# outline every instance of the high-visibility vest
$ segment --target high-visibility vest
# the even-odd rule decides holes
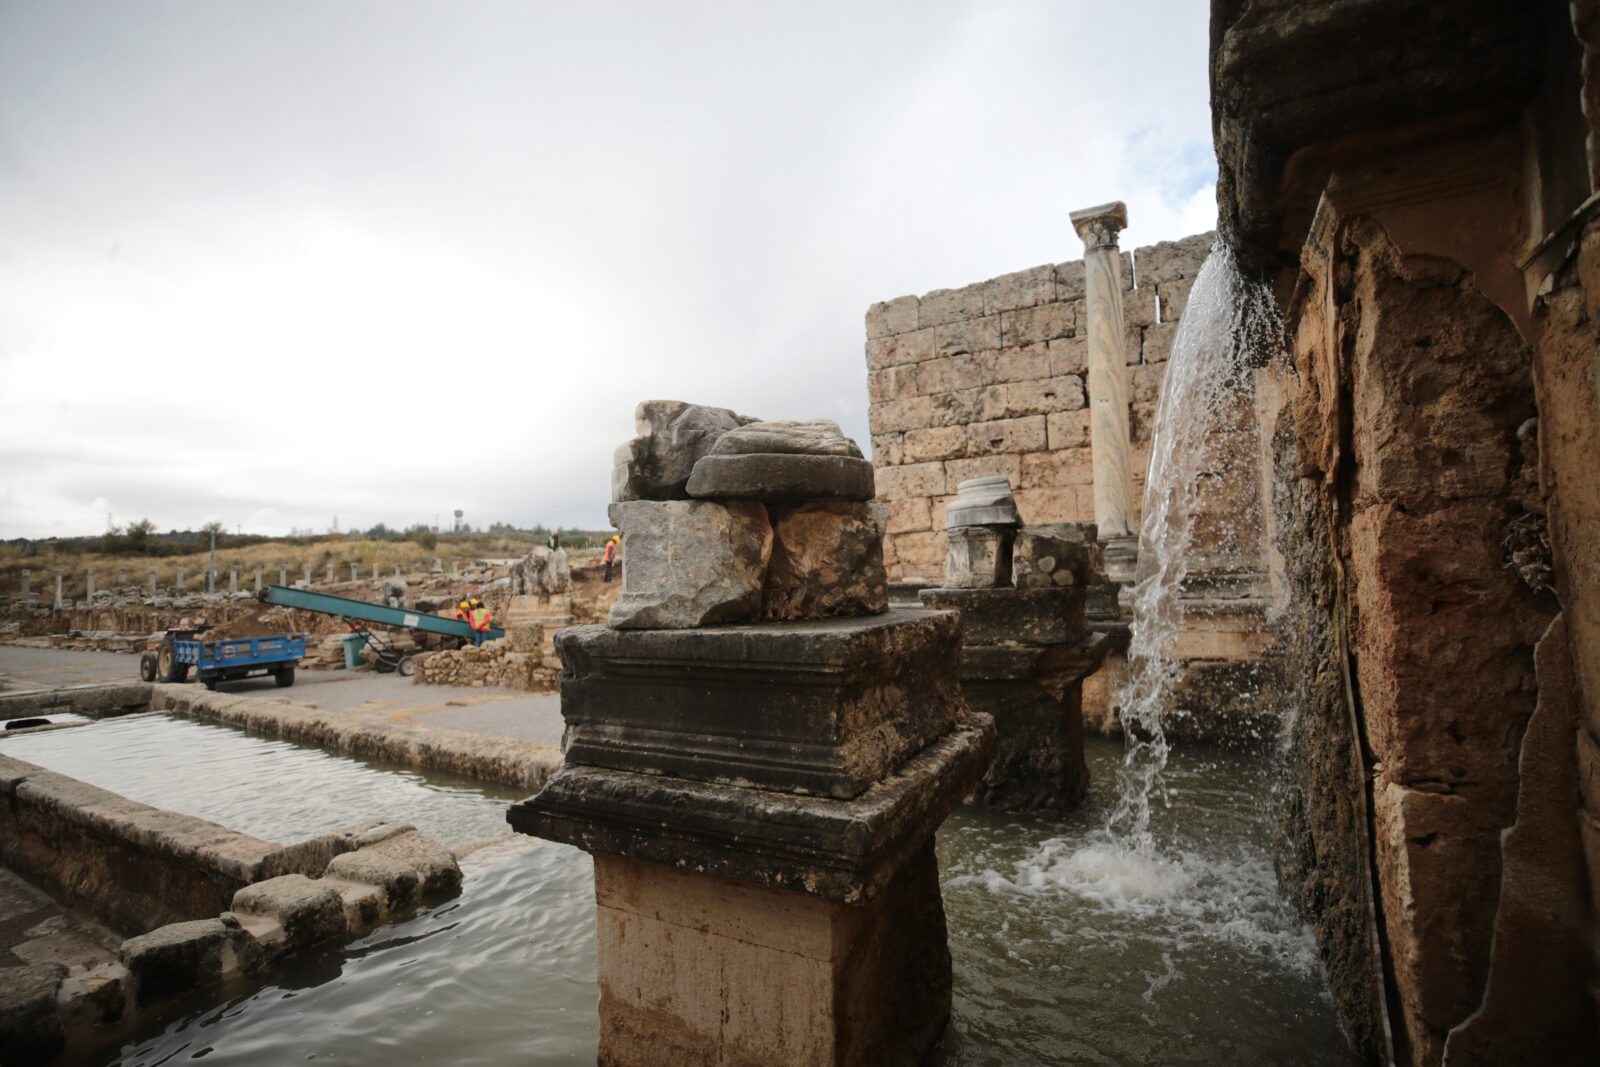
[[[470,624],[473,629],[479,631],[486,631],[489,627],[491,613],[487,607],[479,607],[471,612]]]
[[[609,563],[614,561],[616,557],[617,542],[609,540],[606,544],[603,556],[603,562]]]

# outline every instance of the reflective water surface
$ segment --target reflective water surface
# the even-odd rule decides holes
[[[1275,894],[1266,848],[1271,802],[1263,756],[1177,750],[1152,805],[1153,859],[1113,845],[1103,829],[1105,811],[1094,801],[1064,821],[961,808],[940,832],[939,851],[955,976],[954,1019],[937,1062],[949,1065],[1112,1064],[1355,1064],[1334,1018],[1310,935]],[[399,1064],[593,1064],[597,1030],[592,863],[576,848],[545,843],[529,848],[491,847],[470,857],[462,894],[350,945],[279,968],[238,989],[180,1001],[76,1061],[136,1065],[325,1063],[390,1067]],[[500,833],[511,792],[386,768],[187,721],[149,718],[0,741],[0,750],[139,797],[282,841],[377,815],[405,819],[455,845]],[[1089,755],[1098,787],[1114,781],[1121,743],[1092,740]],[[41,751],[72,735],[70,755]]]

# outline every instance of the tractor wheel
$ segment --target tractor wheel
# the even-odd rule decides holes
[[[163,640],[157,652],[157,667],[156,676],[162,683],[181,682],[186,674],[186,665],[177,662],[174,640],[170,637]]]
[[[276,686],[280,688],[285,688],[293,685],[295,680],[295,668],[292,666],[282,668],[274,676]]]
[[[215,691],[221,678],[213,674],[200,674],[199,679],[204,686],[209,691]]]
[[[405,655],[399,661],[396,670],[399,675],[405,677],[413,677],[415,672],[415,667],[412,655]]]
[[[146,682],[154,682],[157,676],[158,658],[155,653],[144,653],[140,659],[140,678]]]

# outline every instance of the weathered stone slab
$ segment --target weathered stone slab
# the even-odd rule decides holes
[[[694,498],[780,502],[832,499],[845,500],[870,500],[875,494],[873,466],[869,461],[851,456],[778,453],[706,456],[697,463],[688,483],[688,495]]]
[[[986,476],[961,481],[957,487],[957,498],[947,508],[945,518],[946,529],[968,526],[1003,525],[1020,526],[1022,522],[1013,497],[1009,478],[1002,476]]]
[[[946,546],[945,587],[959,589],[1009,587],[1012,580],[1012,552],[1015,529],[1009,526],[962,526],[947,530]]]
[[[862,458],[862,452],[856,443],[844,435],[836,422],[825,419],[809,420],[784,420],[752,422],[724,434],[718,438],[709,450],[708,455],[798,454],[842,456]]]
[[[623,532],[628,553],[621,594],[610,611],[609,624],[613,628],[675,629],[754,620],[760,612],[762,587],[772,550],[772,531],[765,508],[758,503],[742,501],[631,501],[612,504],[608,513],[613,524]]]
[[[57,990],[67,974],[67,967],[56,963],[41,963],[24,966],[0,968],[0,1061],[9,1064],[46,1063],[64,1045],[65,1036],[56,1003]]]
[[[1083,754],[1083,726],[1081,710],[1081,685],[1069,686],[1062,701],[1033,681],[963,681],[963,691],[973,709],[994,717],[997,735],[996,756],[973,792],[978,802],[1011,810],[1068,810],[1081,803],[1091,779]]]
[[[235,893],[232,910],[242,915],[256,915],[270,917],[282,927],[289,943],[294,946],[306,946],[342,937],[346,932],[343,904],[338,893],[330,884],[292,873],[247,886]]]
[[[1085,590],[1081,587],[1059,587],[1048,589],[923,589],[919,595],[923,606],[931,609],[960,611],[966,642],[971,645],[1040,645],[1073,644],[1088,636],[1089,631],[1084,614]]]
[[[1104,581],[1102,551],[1096,537],[1096,526],[1092,523],[1062,523],[1025,527],[1018,531],[1013,552],[1013,570],[1016,587],[1025,588],[1082,585]]]
[[[773,529],[773,548],[762,597],[762,617],[769,619],[809,619],[883,614],[887,609],[887,580],[883,562],[882,541],[888,521],[888,508],[881,504],[852,502],[814,502],[792,507],[773,506],[769,511]]]
[[[901,765],[896,772],[850,800],[799,795],[568,763],[539,794],[511,806],[507,821],[520,833],[572,844],[596,854],[618,855],[853,904],[869,901],[908,863],[975,783],[993,756],[994,726],[988,716],[972,715]]]
[[[556,649],[565,666],[561,679],[567,762],[843,798],[853,797],[950,727],[963,710],[953,668],[958,654],[960,625],[955,615],[916,612],[847,619],[664,631],[621,631],[599,626],[567,628],[556,635]]]
[[[144,1004],[168,998],[252,969],[260,957],[253,939],[232,915],[226,914],[222,917],[171,924],[123,942],[119,958],[133,980],[139,1003]]]
[[[642,402],[635,408],[636,436],[617,449],[612,479],[613,501],[682,499],[686,496],[685,487],[694,465],[725,432],[756,420],[725,409],[681,402],[656,400]]]

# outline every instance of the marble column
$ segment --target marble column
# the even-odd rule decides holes
[[[30,595],[31,569],[24,568],[21,572],[21,596],[25,601]]]
[[[1118,233],[1127,226],[1126,206],[1120,201],[1070,213],[1071,222],[1085,245],[1086,307],[1088,343],[1088,388],[1091,413],[1091,438],[1095,516],[1108,575],[1116,582],[1132,582],[1137,551],[1137,529],[1134,521],[1129,420],[1130,388],[1125,359],[1125,320],[1122,299],[1121,258],[1117,243]]]
[[[312,580],[312,567],[309,563],[304,566],[304,583],[309,586]]]
[[[152,566],[149,570],[149,592],[151,597],[157,596],[157,577],[156,568]]]
[[[355,582],[359,580],[359,563],[354,561],[350,563],[351,573],[351,581]]]
[[[237,593],[237,567],[230,567],[230,595]]]
[[[64,571],[58,569],[55,573],[55,590],[54,607],[58,610],[62,608],[64,601],[63,589]]]
[[[334,580],[334,566],[330,562],[326,567],[326,584],[332,584]]]
[[[184,568],[180,565],[176,570],[176,586],[180,594],[185,591],[184,578]]]
[[[278,584],[282,586],[288,586],[287,573],[287,568],[286,564],[280,564],[280,579]]]
[[[86,579],[86,601],[92,601],[95,593],[96,579],[96,575],[95,568],[88,568]]]
[[[263,586],[263,566],[258,564],[255,570],[255,580],[254,591],[259,594]]]
[[[127,579],[127,572],[126,568],[118,568],[118,585],[121,586],[126,585]]]

